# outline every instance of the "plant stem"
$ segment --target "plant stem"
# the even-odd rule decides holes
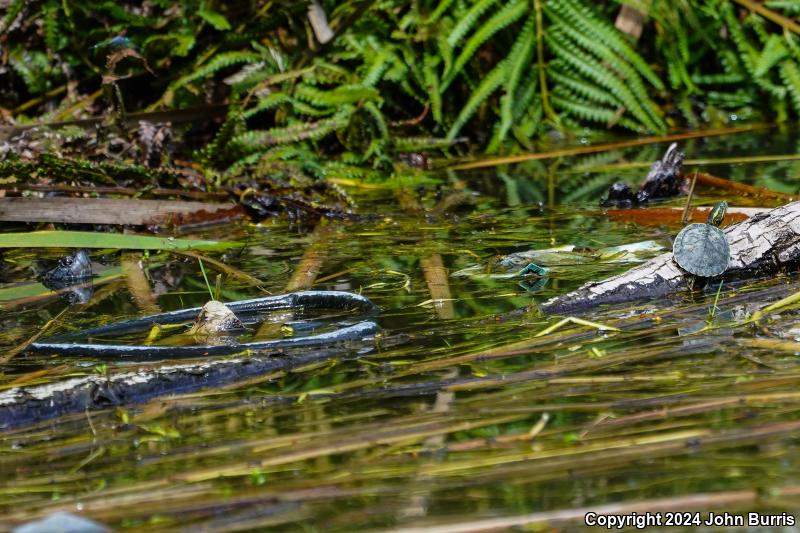
[[[560,121],[550,104],[545,70],[543,38],[544,32],[541,5],[541,0],[534,0],[536,16],[537,46],[537,65],[539,76],[540,90],[543,109],[548,118],[553,121],[556,125],[560,125]]]

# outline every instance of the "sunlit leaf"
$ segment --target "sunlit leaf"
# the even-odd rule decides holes
[[[222,31],[231,29],[231,25],[224,15],[221,14],[206,7],[202,7],[198,12],[198,15],[216,29]]]
[[[207,250],[224,249],[241,245],[233,242],[204,240],[192,240],[125,234],[102,233],[78,231],[37,231],[33,232],[0,234],[0,248],[16,248],[20,247],[31,248],[43,247],[76,248],[105,248],[155,250],[172,250],[203,249]]]

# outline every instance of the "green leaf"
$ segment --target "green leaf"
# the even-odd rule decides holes
[[[231,29],[231,26],[225,16],[206,7],[202,7],[198,12],[198,15],[216,29],[222,31]]]
[[[68,248],[105,248],[155,250],[173,250],[202,249],[206,250],[223,249],[242,245],[238,243],[225,241],[194,240],[167,238],[126,234],[100,233],[80,231],[37,231],[35,232],[11,233],[0,234],[0,248],[45,248],[49,247]]]
[[[455,139],[461,129],[477,110],[479,106],[485,102],[489,97],[493,93],[500,87],[507,78],[508,72],[508,57],[492,69],[483,79],[479,85],[474,91],[468,101],[461,110],[450,129],[446,137],[449,141]]]

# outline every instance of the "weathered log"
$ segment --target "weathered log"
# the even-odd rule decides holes
[[[325,350],[303,355],[288,355],[279,350],[254,356],[215,359],[199,363],[174,364],[105,376],[95,375],[73,378],[45,385],[13,388],[0,392],[0,429],[34,422],[72,413],[118,405],[129,405],[143,402],[158,396],[186,393],[276,372],[286,372],[312,363],[343,357],[343,348]]]
[[[8,197],[0,199],[0,222],[41,222],[97,224],[142,225],[167,225],[176,226],[207,222],[215,222],[243,218],[244,209],[234,203],[211,203],[183,201],[131,199],[87,198],[50,197],[44,198]]]
[[[731,254],[727,269],[724,274],[709,281],[737,277],[757,271],[762,275],[776,272],[784,267],[795,265],[800,261],[800,202],[794,202],[758,215],[724,229],[730,248]],[[691,276],[675,263],[672,252],[667,252],[621,274],[601,281],[587,283],[574,291],[548,300],[539,307],[548,314],[569,314],[600,305],[661,297],[674,292],[688,289]]]

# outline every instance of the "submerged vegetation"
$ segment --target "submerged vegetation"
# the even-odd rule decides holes
[[[227,3],[190,0],[179,3],[150,0],[140,3],[93,1],[79,3],[13,0],[0,21],[0,31],[6,50],[0,92],[5,119],[20,124],[34,121],[58,121],[129,110],[166,111],[206,106],[206,115],[223,114],[221,123],[183,128],[177,154],[201,164],[204,188],[243,182],[245,175],[260,179],[277,189],[309,179],[370,177],[370,168],[389,171],[398,160],[425,166],[427,158],[403,156],[429,150],[450,155],[478,149],[495,154],[526,150],[557,137],[626,130],[638,133],[663,133],[669,129],[747,120],[787,120],[800,112],[800,27],[790,18],[799,12],[796,3],[774,0],[759,5],[747,0],[604,3],[581,0],[447,1],[249,2]],[[7,176],[22,171],[6,161],[0,169]],[[72,159],[52,172],[89,164]],[[119,168],[91,169],[117,178]]]

